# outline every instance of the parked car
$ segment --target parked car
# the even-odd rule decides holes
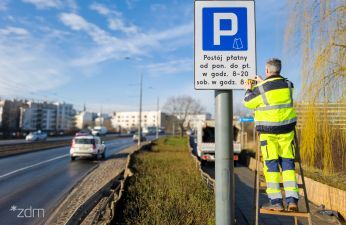
[[[34,132],[30,132],[25,138],[26,141],[42,141],[47,139],[47,134],[41,131],[38,131]]]
[[[133,136],[133,141],[136,142],[138,141],[139,137],[139,135],[137,131]],[[141,141],[145,141],[148,139],[146,137],[142,132],[141,137]]]
[[[95,135],[99,136],[104,135],[106,135],[108,131],[107,128],[101,126],[97,126],[92,130],[92,134]]]
[[[106,146],[104,143],[99,137],[91,135],[87,135],[85,136],[77,136],[73,138],[72,143],[70,150],[70,155],[71,161],[73,161],[78,157],[87,157],[92,158],[97,160],[100,155],[104,160],[106,151]]]
[[[92,134],[88,131],[81,131],[76,133],[75,132],[75,136],[87,136]]]

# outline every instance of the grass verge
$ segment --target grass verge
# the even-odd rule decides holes
[[[117,219],[116,224],[141,225],[146,224],[215,224],[215,212],[214,193],[206,187],[187,148],[187,140],[173,137],[159,139],[151,150],[133,156],[132,169],[135,175],[129,179],[123,198],[123,206],[122,211]]]

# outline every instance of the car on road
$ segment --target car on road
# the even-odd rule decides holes
[[[101,156],[103,160],[104,159],[105,159],[106,150],[106,146],[104,142],[99,137],[91,135],[88,135],[84,136],[77,136],[73,138],[72,143],[70,150],[70,157],[71,161],[73,161],[78,157],[85,157],[92,158],[96,160],[100,158],[98,157]]]
[[[133,136],[133,141],[136,142],[139,140],[139,135],[137,131]],[[146,137],[142,132],[141,137],[141,141],[145,141],[148,139]]]
[[[83,131],[85,130],[75,133],[75,136],[84,136],[91,135],[90,131]]]
[[[34,132],[30,132],[25,138],[25,140],[29,142],[32,141],[43,141],[47,139],[47,134],[41,131],[38,131]]]
[[[99,136],[106,135],[108,131],[106,127],[98,126],[97,126],[92,130],[92,134],[95,135]]]

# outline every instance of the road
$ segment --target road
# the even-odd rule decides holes
[[[12,157],[0,158],[0,219],[2,225],[11,225],[42,224],[58,203],[63,200],[64,196],[87,174],[97,167],[98,163],[102,163],[102,161],[94,161],[86,159],[81,159],[74,162],[70,162],[69,153],[69,146],[59,148],[13,156]],[[112,154],[117,152],[133,144],[132,138],[121,138],[110,141],[106,141],[107,148],[106,157],[108,158]]]
[[[0,146],[3,145],[14,145],[18,144],[29,143],[24,139],[13,139],[9,140],[0,140]],[[60,137],[48,137],[46,141],[48,142],[51,141],[57,141],[68,140],[72,140],[73,136],[62,136]],[[123,136],[125,135],[113,134],[108,134],[105,136]],[[128,136],[127,134],[124,136]]]
[[[235,177],[234,175],[235,183],[235,195],[236,217],[238,222],[237,225],[253,225],[253,216],[254,210],[253,205],[254,201],[253,197],[254,191],[254,173],[246,167],[240,165],[234,168]],[[292,217],[280,217],[268,215],[260,215],[260,224],[273,225],[291,225],[295,223]],[[313,215],[312,218],[313,225],[337,225],[339,224],[335,217],[324,216],[318,213],[315,205],[310,204],[311,211]],[[215,178],[215,171],[214,164],[208,164],[202,167],[203,171],[207,172],[212,178]],[[266,194],[260,194],[260,205],[268,201]],[[308,224],[305,218],[299,219],[300,225],[304,225]],[[299,205],[300,209],[304,209],[303,204],[303,200],[301,200]]]

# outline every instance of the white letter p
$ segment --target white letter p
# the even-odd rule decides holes
[[[236,14],[232,13],[214,13],[214,45],[220,45],[221,40],[221,36],[231,36],[235,35],[238,31],[238,23]],[[224,19],[231,20],[231,29],[229,30],[221,30],[220,27],[220,21]]]

